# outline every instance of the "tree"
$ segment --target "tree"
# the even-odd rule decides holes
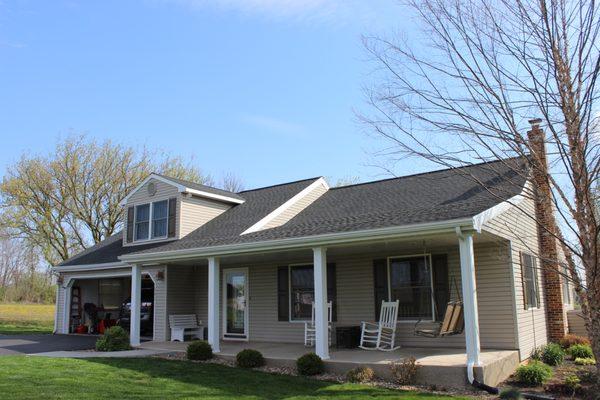
[[[242,180],[236,174],[232,173],[227,173],[223,175],[220,187],[225,190],[235,193],[239,192],[244,190],[245,186]]]
[[[459,167],[479,161],[501,160],[516,156],[529,157],[529,169],[512,168],[515,176],[541,176],[550,183],[551,195],[542,200],[550,203],[556,211],[557,223],[540,221],[535,215],[528,215],[542,231],[554,236],[560,244],[569,266],[568,278],[572,280],[583,302],[582,308],[596,358],[600,361],[600,285],[598,251],[598,221],[595,211],[594,191],[600,174],[598,89],[596,84],[600,69],[598,4],[594,1],[574,0],[540,0],[532,1],[510,0],[410,0],[409,9],[415,12],[424,30],[425,40],[404,41],[397,38],[365,37],[364,42],[380,73],[378,82],[366,92],[372,112],[359,116],[377,137],[384,138],[386,161],[392,163],[406,157],[418,157],[445,167]],[[547,134],[548,168],[544,169],[543,156],[525,133],[529,129],[528,120],[539,117]],[[535,197],[535,190],[529,190],[523,195]],[[501,161],[503,167],[515,165]],[[485,191],[486,182],[478,181]]]
[[[18,162],[8,168],[0,188],[0,205],[2,209],[0,225],[9,228],[14,234],[40,250],[44,258],[50,265],[54,265],[115,233],[122,227],[123,210],[119,203],[129,191],[133,189],[151,172],[158,172],[177,178],[190,180],[200,183],[212,183],[210,177],[203,175],[199,169],[177,157],[152,153],[144,148],[138,150],[109,141],[101,142],[78,135],[57,143],[55,150],[49,156],[22,156]]]

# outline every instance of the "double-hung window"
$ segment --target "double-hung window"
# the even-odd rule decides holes
[[[523,252],[521,256],[522,260],[522,278],[524,297],[524,305],[526,309],[535,308],[539,308],[539,287],[536,260],[532,255]]]
[[[166,200],[135,206],[135,219],[134,223],[135,241],[139,241],[151,239],[155,239],[167,237],[168,227],[168,201]]]
[[[295,320],[299,321],[306,320],[310,320],[312,316],[312,304],[314,301],[314,276],[313,265],[302,265],[300,266],[290,266],[290,306],[291,310],[290,314],[291,320]]]
[[[569,271],[567,267],[568,266],[562,265],[562,283],[563,299],[563,303],[566,304],[571,304],[571,290],[569,281],[570,277]]]
[[[430,257],[429,255],[421,255],[413,257],[396,257],[388,259],[389,293],[389,299],[393,301],[399,300],[398,320],[413,320],[420,319],[433,320],[433,302],[432,271]]]

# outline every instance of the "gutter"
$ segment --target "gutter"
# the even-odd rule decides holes
[[[285,250],[345,243],[354,243],[408,237],[420,234],[453,233],[457,226],[467,229],[473,229],[474,222],[472,217],[445,221],[400,226],[356,231],[335,233],[265,241],[187,249],[147,253],[129,254],[118,257],[122,261],[128,263],[167,261],[183,260],[187,259],[215,257],[226,255],[281,250]]]

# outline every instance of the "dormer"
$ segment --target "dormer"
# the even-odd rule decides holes
[[[245,202],[242,197],[235,193],[154,173],[149,176],[134,189],[122,200],[121,204],[125,209],[126,218],[124,227],[123,246],[129,246],[179,239],[236,205]]]

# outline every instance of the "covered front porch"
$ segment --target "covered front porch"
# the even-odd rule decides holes
[[[416,384],[429,385],[435,384],[439,387],[453,387],[462,386],[467,380],[466,370],[467,356],[464,349],[406,347],[390,352],[366,351],[359,349],[346,349],[330,348],[330,358],[325,363],[327,372],[342,374],[357,366],[367,366],[373,369],[379,377],[390,378],[390,367],[392,363],[400,362],[410,357],[414,357],[420,366]],[[269,366],[294,368],[296,359],[311,350],[301,344],[297,344],[270,342],[242,342],[220,341],[220,351],[216,357],[234,361],[237,353],[244,349],[253,349],[261,352]],[[476,374],[491,386],[500,382],[513,372],[514,368],[519,364],[518,352],[514,350],[482,350],[480,356],[481,365],[476,368]],[[161,342],[149,341],[141,343],[140,348],[178,352],[185,352],[188,343],[176,342]]]
[[[169,342],[168,316],[174,314],[196,314],[208,332],[206,338],[220,357],[233,357],[242,348],[253,348],[260,351],[272,362],[292,365],[300,355],[314,350],[334,370],[348,369],[357,364],[369,364],[383,376],[389,373],[389,364],[414,355],[424,367],[420,377],[429,384],[439,382],[440,367],[450,382],[466,383],[465,374],[472,372],[481,381],[491,385],[510,375],[520,358],[515,330],[511,252],[507,241],[490,234],[448,227],[441,232],[421,234],[416,232],[357,242],[350,241],[320,246],[241,253],[232,253],[203,257],[191,257],[165,262],[164,266],[137,264],[132,267],[132,302],[139,300],[140,277],[147,268],[163,269],[164,303],[156,302],[162,313],[163,330],[155,329],[154,342],[142,343],[141,347],[154,346],[183,350],[187,344]],[[329,346],[327,302],[332,301],[336,310],[331,329],[360,326],[361,321],[377,321],[377,311],[382,299],[396,299],[401,297],[402,314],[397,323],[396,345],[401,347],[392,353],[354,349],[337,349],[334,338]],[[434,327],[442,318],[447,302],[459,299],[464,303],[464,333],[451,336],[427,338],[415,335],[415,322],[422,318],[424,327]],[[410,266],[409,281],[425,276],[427,284],[409,288],[395,287],[399,259],[427,260]],[[309,318],[312,302],[315,306],[316,344],[311,349],[304,346],[304,322]],[[292,284],[292,269],[309,269],[310,284]],[[131,326],[132,345],[140,345],[139,328]],[[377,271],[382,271],[386,283],[382,285]],[[445,261],[440,265],[434,265],[436,259]],[[132,305],[132,317],[138,309]],[[436,277],[434,269],[441,275]]]

